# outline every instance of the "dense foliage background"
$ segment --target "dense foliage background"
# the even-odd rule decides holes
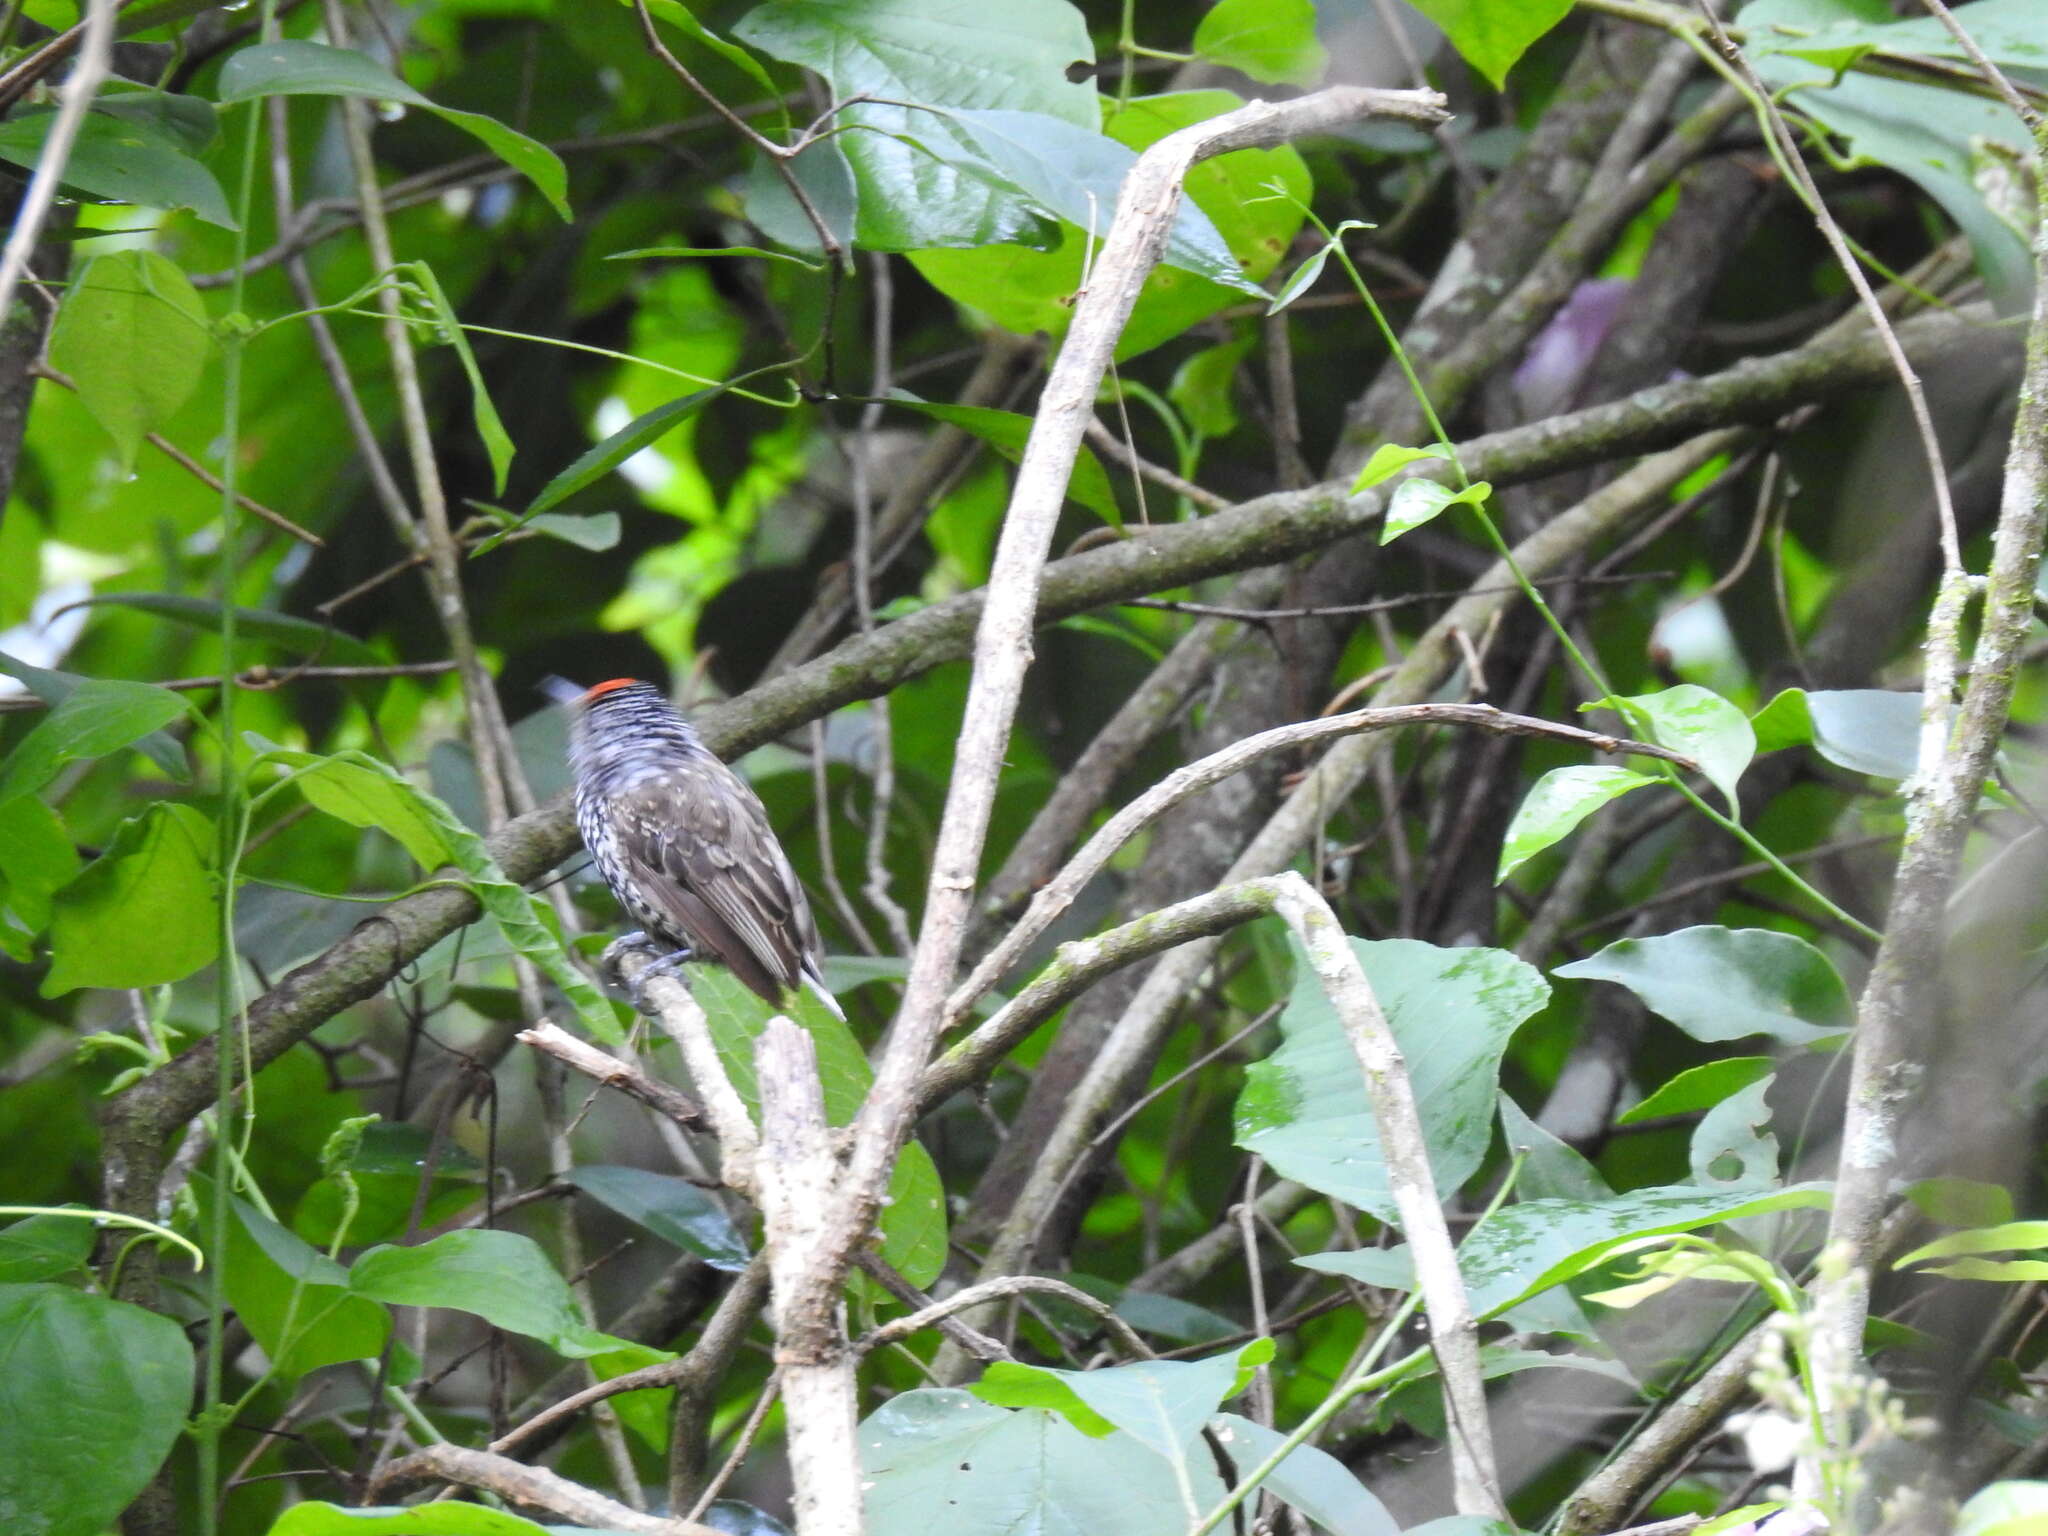
[[[2048,323],[2035,308],[2048,12],[2038,1],[1753,0],[1733,15],[1655,0],[1002,0],[430,0],[13,2],[0,22],[0,159],[15,229],[0,281],[0,1079],[0,1525],[20,1533],[857,1529],[801,1446],[840,1444],[804,1373],[853,1368],[869,1532],[1603,1531],[1688,1516],[2015,1533],[2048,1523],[2040,1201],[2043,670],[2034,581],[2048,492]],[[805,1005],[830,1120],[852,1123],[893,1023],[917,1114],[878,1231],[829,1258],[822,1339],[760,1255],[801,1170],[742,1157],[756,1085],[767,1006],[703,967],[652,1024],[594,978],[620,915],[576,848],[552,677],[661,679],[757,788],[813,896],[847,1024]],[[1054,360],[1129,272],[1107,230],[1132,153],[1257,100],[1299,102],[1257,146],[1206,159],[1121,332],[1072,474],[1032,417]],[[1027,599],[1044,571],[1015,727],[963,724],[970,687],[996,698],[1001,657],[971,661],[984,586]],[[997,552],[1048,453],[1066,492],[1048,554]],[[1174,770],[1243,743],[1195,792],[1109,823]],[[597,1044],[576,1069],[517,1036],[546,1019]],[[888,1327],[971,1283],[998,1299]],[[1389,1082],[1411,1087],[1418,1142],[1387,1121]],[[632,1370],[638,1389],[552,1404]],[[1447,1222],[1463,1277],[1429,1260]],[[1054,878],[1106,823],[1100,859]]]

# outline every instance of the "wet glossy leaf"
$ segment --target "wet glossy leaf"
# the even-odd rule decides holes
[[[1922,694],[1884,690],[1784,690],[1775,696],[1754,719],[1760,751],[1810,743],[1823,758],[1851,771],[1896,780],[1908,778],[1917,770]]]
[[[1618,941],[1586,959],[1554,969],[1554,976],[1617,982],[1634,990],[1649,1008],[1700,1041],[1721,1042],[1762,1034],[1794,1045],[1840,1035],[1854,1020],[1845,984],[1823,954],[1803,939],[1773,931],[1702,925],[1663,935]]]
[[[1396,487],[1389,501],[1379,540],[1382,545],[1388,544],[1406,532],[1433,520],[1449,507],[1462,504],[1480,507],[1493,491],[1489,482],[1480,481],[1459,490],[1453,490],[1429,479],[1409,478]]]
[[[1504,880],[1526,861],[1569,835],[1579,824],[1604,805],[1635,788],[1654,782],[1653,776],[1614,766],[1578,765],[1549,771],[1531,788],[1505,833],[1496,881]]]
[[[1492,1137],[1500,1060],[1514,1029],[1544,1005],[1550,989],[1535,970],[1505,951],[1483,948],[1441,948],[1414,940],[1352,941],[1407,1062],[1423,1123],[1437,1189],[1448,1195],[1476,1169]],[[1378,1130],[1372,1119],[1357,1058],[1315,976],[1296,949],[1294,990],[1280,1023],[1285,1042],[1268,1058],[1251,1066],[1236,1109],[1236,1144],[1265,1157],[1276,1171],[1392,1222],[1395,1218]]]

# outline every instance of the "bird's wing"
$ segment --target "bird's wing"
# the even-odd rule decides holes
[[[807,901],[759,801],[742,779],[713,757],[695,758],[626,792],[614,803],[620,824],[620,849],[634,878],[694,944],[710,951],[751,989],[779,1004],[783,989],[798,987],[813,965],[819,944]]]

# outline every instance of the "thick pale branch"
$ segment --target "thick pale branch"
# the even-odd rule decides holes
[[[714,1529],[696,1522],[642,1514],[552,1472],[487,1452],[445,1444],[432,1445],[390,1464],[380,1473],[376,1487],[381,1491],[428,1482],[448,1482],[487,1490],[513,1502],[544,1510],[587,1526],[644,1536],[718,1536]]]

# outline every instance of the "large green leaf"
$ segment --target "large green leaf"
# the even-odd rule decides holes
[[[1316,12],[1311,0],[1217,0],[1198,23],[1193,42],[1194,51],[1205,59],[1241,71],[1260,82],[1312,85],[1319,81],[1328,63],[1327,54],[1316,36]]]
[[[1616,766],[1580,765],[1550,770],[1532,786],[1505,833],[1495,881],[1504,880],[1531,857],[1567,837],[1585,819],[1606,804],[1633,789],[1655,781],[1654,777]]]
[[[10,909],[32,932],[38,932],[48,923],[53,893],[68,883],[79,871],[78,853],[56,812],[38,798],[26,795],[0,806],[0,905]]]
[[[1500,1313],[1518,1301],[1584,1273],[1636,1238],[1692,1230],[1739,1218],[1790,1209],[1825,1207],[1832,1199],[1829,1185],[1803,1184],[1776,1190],[1709,1191],[1687,1184],[1633,1190],[1608,1201],[1588,1202],[1548,1199],[1517,1203],[1494,1213],[1460,1244],[1459,1259],[1475,1311],[1484,1317]],[[1389,1253],[1379,1250],[1354,1250],[1311,1255],[1295,1262],[1318,1272],[1352,1276],[1372,1285],[1413,1284],[1388,1273]],[[1393,1252],[1394,1261],[1406,1263],[1406,1246]]]
[[[927,108],[994,108],[1046,114],[1085,130],[1096,127],[1095,91],[1089,82],[1068,80],[1069,66],[1094,60],[1084,17],[1066,0],[1012,0],[999,7],[963,8],[952,0],[770,0],[749,12],[732,31],[740,40],[825,76],[835,102],[873,98],[844,108],[835,121],[848,131],[804,154],[797,162],[831,159],[849,175],[857,239],[868,248],[892,250],[979,246],[1024,238],[1042,242],[1048,235],[1045,218],[1015,193],[933,153],[942,147],[974,154],[963,131]]]
[[[188,208],[206,222],[231,230],[239,227],[212,172],[185,152],[176,139],[149,123],[93,112],[84,117],[64,169],[63,181],[95,197],[162,209]],[[0,160],[36,168],[55,112],[31,109],[0,123]]]
[[[1851,771],[1896,780],[1909,778],[1917,769],[1922,702],[1921,693],[1880,690],[1805,690],[1793,688],[1780,691],[1752,719],[1761,752],[1808,743],[1825,759]]]
[[[1012,1536],[1021,1531],[1114,1533],[1118,1536],[1184,1536],[1192,1518],[1221,1499],[1222,1484],[1206,1458],[1191,1458],[1186,1484],[1177,1480],[1172,1465],[1121,1434],[1091,1439],[1059,1413],[1032,1408],[1009,1411],[955,1389],[922,1389],[901,1393],[868,1418],[858,1431],[869,1536],[928,1536],[940,1511],[945,1536]]]
[[[1014,245],[961,250],[914,251],[911,263],[942,292],[1015,333],[1063,335],[1072,316],[1074,296],[1081,284],[1091,229],[1097,241],[1108,227],[1106,209],[1084,224],[1064,226],[1059,248],[1042,252]],[[1187,200],[1206,214],[1248,280],[1262,280],[1277,266],[1301,226],[1314,187],[1305,162],[1292,145],[1268,150],[1241,150],[1194,165],[1184,182]],[[1218,310],[1243,300],[1240,292],[1172,265],[1161,265],[1148,278],[1116,349],[1126,359],[1170,339]],[[1171,132],[1235,109],[1244,102],[1227,90],[1201,90],[1103,103],[1103,133],[1139,152]]]
[[[0,1422],[6,1425],[7,1454],[0,1456],[0,1504],[10,1536],[95,1536],[111,1523],[156,1473],[184,1425],[193,1385],[193,1351],[177,1321],[136,1306],[57,1285],[0,1285]]]
[[[60,705],[79,689],[94,680],[80,675],[34,666],[4,652],[0,652],[0,672],[16,678],[35,696],[53,708]],[[155,763],[169,776],[181,782],[189,776],[189,765],[183,744],[165,730],[153,730],[134,743],[134,748]],[[16,519],[11,515],[1,527],[14,527]]]
[[[1142,1361],[1096,1370],[1072,1371],[1007,1362],[993,1363],[973,1390],[984,1401],[1010,1407],[1039,1407],[1063,1413],[1084,1433],[1095,1439],[1118,1430],[1186,1475],[1192,1458],[1207,1455],[1197,1444],[1203,1428],[1224,1402],[1244,1391],[1257,1367],[1273,1359],[1273,1341],[1260,1338],[1234,1351],[1199,1361]]]
[[[1534,969],[1507,952],[1485,948],[1441,948],[1415,940],[1351,941],[1406,1060],[1419,1108],[1438,1192],[1448,1195],[1476,1170],[1491,1139],[1501,1057],[1514,1030],[1545,1004],[1550,989]],[[1280,1023],[1285,1042],[1270,1057],[1251,1066],[1236,1108],[1236,1144],[1264,1157],[1276,1171],[1391,1222],[1396,1219],[1379,1132],[1367,1103],[1362,1070],[1333,1009],[1296,945],[1294,990]]]
[[[1733,1094],[1772,1074],[1776,1064],[1770,1056],[1728,1057],[1681,1072],[1616,1118],[1616,1124],[1631,1124],[1667,1116],[1687,1114],[1712,1108]]]
[[[187,712],[188,704],[176,693],[144,683],[111,679],[81,681],[35,725],[0,766],[0,805],[43,789],[68,763],[102,757],[136,744]]]
[[[78,1216],[39,1214],[0,1227],[0,1284],[17,1284],[53,1279],[81,1270],[90,1258],[97,1236],[94,1223],[82,1210]]]
[[[1805,940],[1775,931],[1701,925],[1668,934],[1619,940],[1588,958],[1554,969],[1554,976],[1612,981],[1630,987],[1650,1009],[1701,1041],[1723,1042],[1761,1034],[1795,1045],[1839,1035],[1854,1021],[1846,986],[1824,955]]]
[[[927,1150],[912,1139],[899,1155],[879,1222],[881,1256],[916,1286],[928,1285],[944,1269],[947,1229],[943,1184]],[[693,964],[685,967],[690,989],[705,1010],[719,1054],[738,1095],[758,1118],[759,1098],[754,1063],[754,1045],[775,1010],[721,967]],[[788,1015],[813,1037],[827,1120],[836,1127],[851,1124],[873,1079],[868,1062],[848,1025],[807,992],[797,997]]]
[[[1507,74],[1529,47],[1565,17],[1571,9],[1573,0],[1413,0],[1416,8],[1442,29],[1456,51],[1498,89],[1504,88]]]
[[[349,1286],[357,1295],[393,1305],[449,1308],[474,1313],[498,1328],[540,1340],[563,1355],[579,1359],[631,1346],[585,1325],[568,1284],[535,1242],[519,1234],[489,1229],[457,1230],[412,1247],[379,1246],[359,1256],[349,1270]]]
[[[167,423],[196,388],[211,346],[208,316],[196,291],[176,265],[152,251],[134,250],[95,256],[73,280],[53,325],[49,344],[52,363],[71,377],[85,406],[115,442],[121,471],[128,472],[146,435]]]
[[[350,1293],[345,1269],[239,1197],[230,1197],[227,1250],[215,1260],[220,1262],[230,1304],[277,1371],[288,1380],[328,1365],[378,1356],[390,1334],[389,1310],[371,1299]],[[194,1189],[205,1209],[216,1196],[210,1180],[194,1175]]]
[[[1732,810],[1737,804],[1737,782],[1756,752],[1756,735],[1746,715],[1712,690],[1692,684],[1682,684],[1654,693],[1619,699],[1633,728],[1645,730],[1653,741],[1696,760],[1706,778],[1723,792]]]
[[[745,1268],[750,1256],[748,1247],[724,1209],[710,1193],[684,1179],[626,1166],[587,1165],[571,1169],[562,1177],[609,1208],[684,1251],[696,1254],[715,1268],[734,1271]]]
[[[159,802],[139,817],[123,821],[107,851],[53,897],[49,933],[52,964],[40,991],[51,998],[79,987],[143,987],[181,980],[214,960],[219,950],[219,894],[211,864],[216,836],[209,820],[191,806]]]
[[[1301,1445],[1287,1455],[1260,1486],[1304,1514],[1332,1536],[1395,1536],[1400,1527],[1383,1503],[1335,1457],[1313,1445]],[[1275,1430],[1235,1413],[1220,1413],[1210,1422],[1218,1445],[1230,1456],[1239,1477],[1279,1449],[1283,1437]]]
[[[357,97],[401,102],[428,110],[474,136],[536,186],[565,221],[571,218],[565,167],[548,147],[489,117],[439,106],[362,53],[308,41],[283,40],[253,45],[230,55],[219,71],[219,100],[223,105],[270,95],[311,95]]]

